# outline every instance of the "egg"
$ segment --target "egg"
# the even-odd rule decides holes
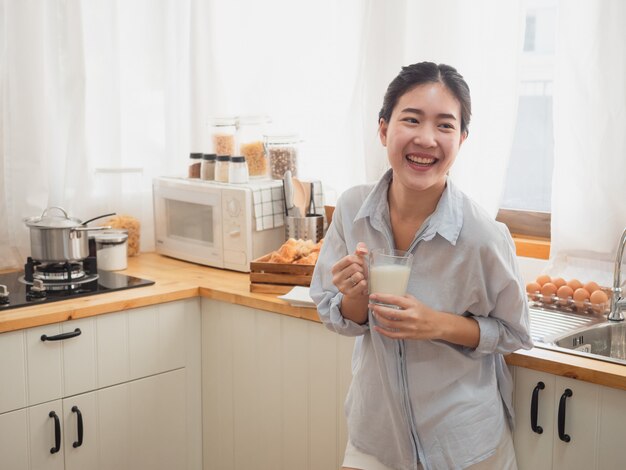
[[[596,314],[601,314],[607,309],[608,301],[609,301],[608,296],[603,290],[597,290],[590,294],[590,301],[592,305],[592,308]]]
[[[543,297],[543,302],[547,304],[553,303],[554,299],[553,298],[557,291],[557,288],[553,283],[549,282],[545,284],[544,284],[541,289],[541,293]]]
[[[566,283],[569,287],[571,287],[574,292],[578,289],[583,287],[583,285],[580,281],[576,279],[572,279]]]
[[[571,287],[570,287],[566,285],[562,285],[557,291],[557,297],[560,299],[556,302],[562,306],[567,306],[569,303],[569,301],[572,297],[574,292]]]
[[[585,308],[584,302],[589,300],[590,296],[589,292],[585,289],[583,288],[579,288],[575,290],[573,295],[574,303],[577,309],[582,310],[586,309]]]
[[[541,287],[538,283],[534,282],[531,282],[526,285],[526,291],[529,295],[529,297],[533,300],[538,300],[538,296],[536,294],[540,293],[541,291]]]
[[[536,282],[541,286],[542,286],[547,283],[550,283],[551,281],[551,277],[548,275],[541,275],[537,277]]]
[[[599,285],[595,282],[593,281],[589,281],[591,282],[586,283],[583,287],[591,294],[596,291],[597,291],[600,289]]]
[[[566,285],[566,281],[562,278],[558,277],[556,278],[552,278],[551,282],[555,285],[556,285],[557,289],[561,287]]]

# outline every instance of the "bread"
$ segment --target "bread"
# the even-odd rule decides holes
[[[321,239],[317,244],[310,240],[303,240],[290,238],[277,250],[271,253],[268,262],[272,263],[291,264],[309,264],[313,265],[317,260],[323,241]]]

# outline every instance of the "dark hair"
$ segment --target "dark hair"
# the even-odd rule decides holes
[[[393,110],[401,96],[418,86],[428,83],[441,83],[447,87],[460,103],[461,111],[461,133],[467,133],[471,115],[471,100],[469,87],[462,76],[453,67],[443,64],[438,65],[432,62],[421,62],[403,67],[398,75],[389,85],[384,98],[383,105],[379,113],[379,118],[389,122]]]

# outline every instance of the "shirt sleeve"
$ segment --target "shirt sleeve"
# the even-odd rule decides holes
[[[316,304],[319,317],[325,326],[332,331],[347,336],[358,336],[364,334],[369,328],[368,324],[361,325],[343,317],[341,310],[342,295],[332,281],[331,268],[337,261],[348,254],[343,230],[341,205],[342,201],[340,197],[333,215],[333,221],[329,227],[325,237],[323,246],[316,264],[310,288],[310,295]]]
[[[480,331],[479,345],[474,349],[465,348],[465,352],[471,357],[479,357],[494,353],[508,354],[518,349],[531,349],[533,345],[530,335],[530,325],[527,299],[517,264],[514,249],[514,243],[507,229],[503,229],[504,235],[502,244],[497,244],[486,261],[486,278],[488,277],[485,295],[491,309],[486,316],[472,312],[472,316],[478,323]]]

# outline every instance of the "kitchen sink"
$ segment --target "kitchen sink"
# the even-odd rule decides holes
[[[609,321],[598,324],[577,330],[563,336],[555,338],[552,342],[555,346],[588,354],[595,357],[600,356],[606,360],[626,365],[626,324],[623,322],[607,322]]]
[[[609,321],[604,317],[597,317],[553,310],[531,307],[530,312],[531,335],[536,347],[619,364],[626,365],[626,323]]]

